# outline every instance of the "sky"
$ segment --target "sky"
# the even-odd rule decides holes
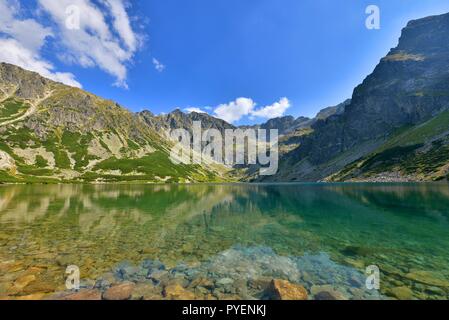
[[[0,61],[16,64],[47,77],[115,101],[132,111],[149,110],[156,114],[167,113],[177,108],[187,112],[205,112],[235,124],[261,123],[270,118],[286,115],[313,117],[320,109],[338,104],[351,96],[353,91],[397,42],[402,28],[412,19],[449,12],[449,0],[195,0],[0,0]],[[370,29],[365,26],[373,11],[366,11],[371,4],[379,9],[379,28]]]

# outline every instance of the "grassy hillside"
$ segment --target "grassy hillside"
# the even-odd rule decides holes
[[[397,179],[412,180],[442,180],[448,178],[449,170],[449,111],[445,111],[423,124],[411,127],[405,127],[397,132],[384,144],[374,152],[352,163],[336,174],[330,177],[329,180],[334,181],[363,180],[376,180],[394,173]]]

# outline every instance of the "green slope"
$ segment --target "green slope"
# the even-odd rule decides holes
[[[449,170],[449,111],[445,111],[425,123],[412,127],[407,127],[403,128],[396,133],[384,144],[374,152],[348,165],[342,170],[328,179],[332,181],[365,180],[370,180],[379,175],[393,172],[410,180],[418,180],[429,181],[447,179]]]

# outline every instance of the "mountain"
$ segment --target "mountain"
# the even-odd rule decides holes
[[[449,128],[445,112],[449,109],[449,44],[446,40],[449,36],[449,13],[412,21],[404,28],[397,47],[393,49],[382,59],[373,72],[355,89],[351,100],[344,106],[344,111],[319,120],[312,125],[310,134],[301,137],[298,147],[284,155],[280,161],[281,167],[277,176],[263,178],[269,180],[283,181],[356,180],[432,180],[445,179],[448,173],[448,158],[446,152]]]
[[[143,111],[138,114],[149,127],[159,132],[161,130],[167,135],[171,129],[185,129],[191,133],[194,120],[195,121],[200,121],[203,130],[216,129],[223,133],[227,129],[236,129],[236,127],[223,120],[215,118],[205,113],[196,113],[198,112],[185,113],[178,109],[170,113],[156,116],[149,111]]]
[[[326,108],[322,110],[317,114],[315,118],[315,122],[319,120],[325,120],[330,117],[334,115],[339,115],[343,114],[346,109],[346,107],[350,105],[351,103],[351,99],[347,99],[347,100],[342,103],[341,103],[336,106]]]
[[[2,63],[0,67],[0,182],[35,182],[80,181],[85,182],[124,181],[173,182],[214,181],[222,181],[228,169],[215,163],[209,166],[189,165],[174,165],[169,158],[169,154],[172,143],[154,127],[148,125],[142,116],[130,112],[113,101],[103,99],[85,91],[48,80],[33,72],[27,71],[13,65]]]

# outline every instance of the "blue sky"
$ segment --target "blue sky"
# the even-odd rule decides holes
[[[371,72],[382,56],[396,45],[401,30],[409,20],[435,14],[449,12],[449,1],[445,0],[227,0],[59,0],[36,0],[30,1],[0,0],[0,42],[2,49],[0,60],[18,64],[58,80],[74,85],[81,85],[84,89],[106,98],[114,100],[133,111],[148,109],[157,114],[169,112],[176,108],[191,108],[200,109],[238,124],[262,122],[270,117],[285,114],[313,116],[322,108],[337,104],[350,97],[354,88]],[[365,27],[366,7],[372,4],[379,6],[381,29],[369,30]],[[80,8],[80,30],[68,30],[64,25],[68,7],[74,4]]]

